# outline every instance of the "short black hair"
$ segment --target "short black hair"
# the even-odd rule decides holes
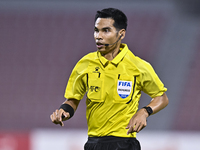
[[[97,11],[96,15],[95,16],[95,23],[97,19],[100,18],[110,18],[114,20],[114,24],[113,25],[115,28],[119,30],[124,29],[126,30],[127,28],[127,18],[125,14],[120,10],[115,8],[108,8],[104,9],[100,10],[102,11]]]

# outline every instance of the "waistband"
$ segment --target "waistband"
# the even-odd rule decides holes
[[[137,139],[133,137],[128,138],[130,137],[122,137],[108,136],[104,136],[102,137],[88,137],[88,141],[86,142],[91,143],[107,143],[111,142],[124,141],[131,140],[135,141]]]

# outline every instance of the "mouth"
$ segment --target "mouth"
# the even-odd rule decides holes
[[[96,47],[99,49],[103,47],[105,45],[99,42],[96,42]]]

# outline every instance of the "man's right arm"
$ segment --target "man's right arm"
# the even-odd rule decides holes
[[[65,121],[69,119],[69,118],[73,116],[70,116],[70,109],[68,112],[67,110],[65,111],[64,109],[60,108],[61,109],[56,109],[50,116],[51,119],[53,123],[58,124],[62,125],[60,126],[64,126],[63,120],[64,121]],[[78,106],[80,101],[75,99],[68,99],[70,100],[66,100],[61,106],[66,104],[66,106],[67,104],[69,108],[70,106],[73,110],[75,112]]]

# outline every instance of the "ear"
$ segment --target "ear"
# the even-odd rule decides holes
[[[119,34],[121,37],[121,39],[124,39],[125,37],[126,30],[125,29],[121,29],[119,32]]]

